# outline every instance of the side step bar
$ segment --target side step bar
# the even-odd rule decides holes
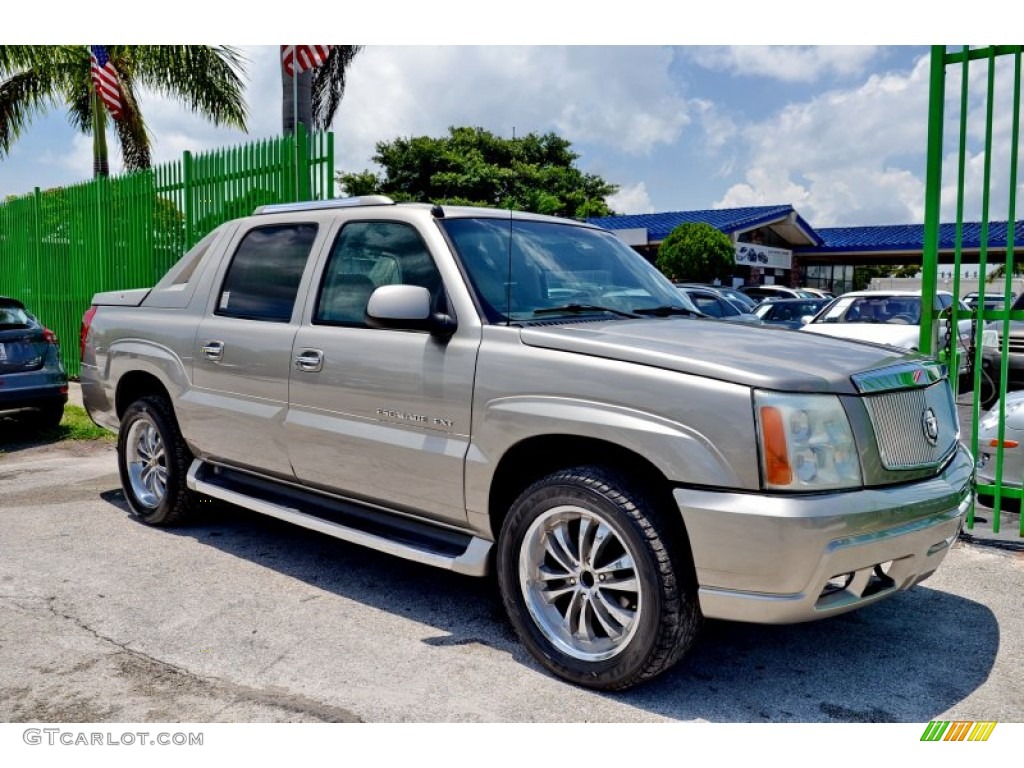
[[[192,462],[187,478],[189,489],[217,499],[343,540],[417,562],[471,576],[485,576],[492,542],[475,536],[323,495],[294,486],[283,486],[239,471],[213,466],[197,459]]]

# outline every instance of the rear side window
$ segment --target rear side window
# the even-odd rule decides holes
[[[223,282],[215,313],[219,315],[271,322],[286,322],[290,320],[300,282],[317,233],[317,224],[297,224],[261,227],[248,232],[238,246]]]

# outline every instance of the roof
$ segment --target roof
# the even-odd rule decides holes
[[[728,235],[774,224],[790,224],[802,231],[808,243],[822,243],[821,239],[809,225],[796,212],[791,204],[770,206],[756,206],[733,208],[622,215],[588,218],[588,222],[610,230],[634,229],[643,228],[647,230],[649,243],[662,242],[674,228],[683,223],[708,223]]]
[[[853,254],[890,254],[904,252],[920,254],[924,247],[925,228],[923,224],[908,224],[812,228],[789,204],[777,205],[623,215],[589,218],[588,222],[609,230],[646,230],[648,244],[657,244],[664,240],[675,227],[683,223],[707,223],[730,235],[766,226],[771,227],[792,244],[795,252],[802,255]],[[978,251],[982,247],[982,222],[963,222],[960,245],[963,251]],[[987,245],[993,250],[1006,250],[1008,227],[1006,220],[989,222]],[[957,224],[946,223],[939,226],[939,251],[953,252],[957,244]],[[1013,234],[1016,247],[1024,246],[1024,221],[1018,221]]]
[[[922,252],[924,245],[924,224],[911,225],[890,225],[820,228],[815,231],[823,240],[821,245],[802,248],[801,253],[860,252],[886,252],[899,251]],[[963,222],[961,248],[969,250],[980,249],[982,229],[982,222]],[[1006,221],[988,223],[988,243],[990,247],[1002,249],[1006,247],[1008,227]],[[953,250],[956,246],[956,223],[940,224],[939,233],[939,250]],[[1013,240],[1017,244],[1024,245],[1024,221],[1017,221]]]

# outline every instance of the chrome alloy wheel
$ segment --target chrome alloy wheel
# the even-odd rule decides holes
[[[156,425],[146,417],[140,417],[130,426],[125,445],[125,459],[132,491],[139,503],[149,508],[156,508],[162,500],[166,492],[168,477],[167,461],[164,444]]]
[[[519,555],[519,582],[525,602],[534,621],[547,640],[564,653],[579,660],[593,662],[609,659],[624,650],[637,630],[643,608],[643,594],[634,554],[625,539],[600,516],[583,507],[568,505],[551,508],[539,516],[526,532]]]

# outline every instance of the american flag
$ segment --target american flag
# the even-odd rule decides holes
[[[90,46],[91,60],[91,75],[97,93],[109,110],[114,119],[121,119],[123,115],[119,82],[116,70],[111,62],[105,46]]]
[[[333,46],[303,46],[283,46],[281,54],[283,67],[286,73],[291,76],[316,67],[322,65],[326,60],[330,51]]]

